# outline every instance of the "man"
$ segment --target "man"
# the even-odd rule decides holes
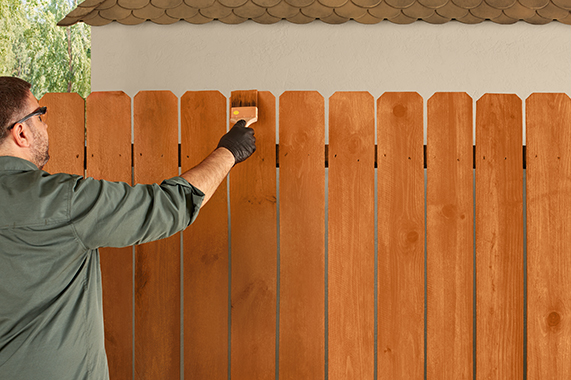
[[[30,92],[30,84],[18,78],[0,77],[0,379],[5,380],[52,380],[109,379],[104,346],[99,247],[122,247],[166,238],[186,228],[197,216],[200,207],[206,203],[233,166],[249,157],[255,150],[254,132],[240,121],[221,139],[217,148],[200,164],[180,176],[165,180],[162,184],[130,186],[124,183],[114,183],[65,174],[51,175],[41,170],[48,160],[48,127],[42,118],[46,111]]]

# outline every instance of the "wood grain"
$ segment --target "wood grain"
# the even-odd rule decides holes
[[[179,379],[180,372],[180,234],[169,238],[137,246],[135,256],[135,379]],[[134,99],[134,167],[135,183],[161,183],[163,179],[178,175],[178,115],[177,106],[178,100],[170,91],[145,91],[137,94]]]
[[[275,98],[270,92],[258,92],[259,121],[251,126],[255,131],[257,150],[249,159],[235,166],[230,175],[232,271],[231,303],[232,307],[231,356],[231,376],[232,380],[267,379],[275,379],[276,341],[277,273],[277,210],[276,201]]]
[[[43,117],[48,126],[48,131],[50,152],[53,152],[49,161],[45,166],[43,170],[53,174],[60,172],[79,175],[84,175],[85,120],[85,101],[76,93],[47,93],[39,100],[40,106],[48,106],[48,113]]]
[[[374,273],[375,257],[374,236],[374,161],[375,151],[374,146],[375,128],[374,99],[368,92],[337,92],[329,99],[329,174],[328,187],[329,191],[328,238],[328,295],[329,379],[354,379],[359,380],[374,379],[374,303],[375,292]]]
[[[86,127],[87,149],[87,176],[110,181],[132,182],[131,157],[131,100],[124,92],[93,92],[87,99]],[[133,375],[133,250],[131,246],[124,248],[103,248],[99,249],[102,278],[105,345],[111,379],[131,379]]]
[[[225,179],[207,204],[202,208],[196,221],[183,232],[184,262],[184,364],[185,378],[214,380],[219,379],[227,379],[228,371],[228,219],[227,184]],[[181,152],[182,172],[186,171],[197,165],[215,149],[221,136],[226,132],[226,98],[217,91],[186,92],[181,99]]]
[[[477,280],[476,299],[477,323],[477,374],[480,379],[523,379],[524,288],[523,269],[523,209],[522,104],[516,95],[496,95],[486,94],[477,102],[476,123],[476,265]]]
[[[571,378],[571,276],[571,174],[571,101],[566,94],[532,94],[526,101],[527,140],[527,234],[528,314],[527,324],[528,330],[528,379],[554,380]]]
[[[279,108],[280,122],[279,142],[280,168],[279,172],[280,190],[280,287],[279,376],[280,380],[323,379],[325,375],[324,363],[325,325],[325,276],[324,272],[325,236],[325,197],[324,138],[324,99],[318,92],[286,92],[281,95]]]
[[[436,93],[428,102],[427,159],[427,379],[471,379],[473,374],[473,191],[472,100],[466,93]]]
[[[378,367],[378,378],[385,380],[405,380],[424,379],[424,192],[423,135],[423,99],[416,93],[386,93],[378,99],[378,266]]]

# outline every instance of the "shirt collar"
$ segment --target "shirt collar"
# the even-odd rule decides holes
[[[26,171],[39,170],[37,166],[31,162],[21,158],[10,156],[0,156],[0,171]]]

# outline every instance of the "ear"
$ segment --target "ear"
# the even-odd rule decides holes
[[[33,139],[33,135],[29,127],[24,123],[18,123],[11,129],[10,133],[16,145],[21,148],[28,148],[32,145]]]

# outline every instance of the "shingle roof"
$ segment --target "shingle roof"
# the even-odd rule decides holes
[[[511,24],[521,20],[533,24],[544,24],[555,21],[571,25],[571,0],[85,0],[57,24],[65,26],[81,22],[94,26],[104,25],[114,21],[127,25],[134,25],[149,21],[159,24],[169,24],[184,20],[193,24],[201,24],[216,20],[229,24],[239,24],[249,19],[262,24],[271,24],[285,19],[292,23],[303,24],[318,20],[331,24],[341,24],[351,19],[364,24],[373,24],[386,20],[399,24],[407,24],[419,20],[434,24],[441,24],[453,20],[472,25],[487,20],[500,24]]]

